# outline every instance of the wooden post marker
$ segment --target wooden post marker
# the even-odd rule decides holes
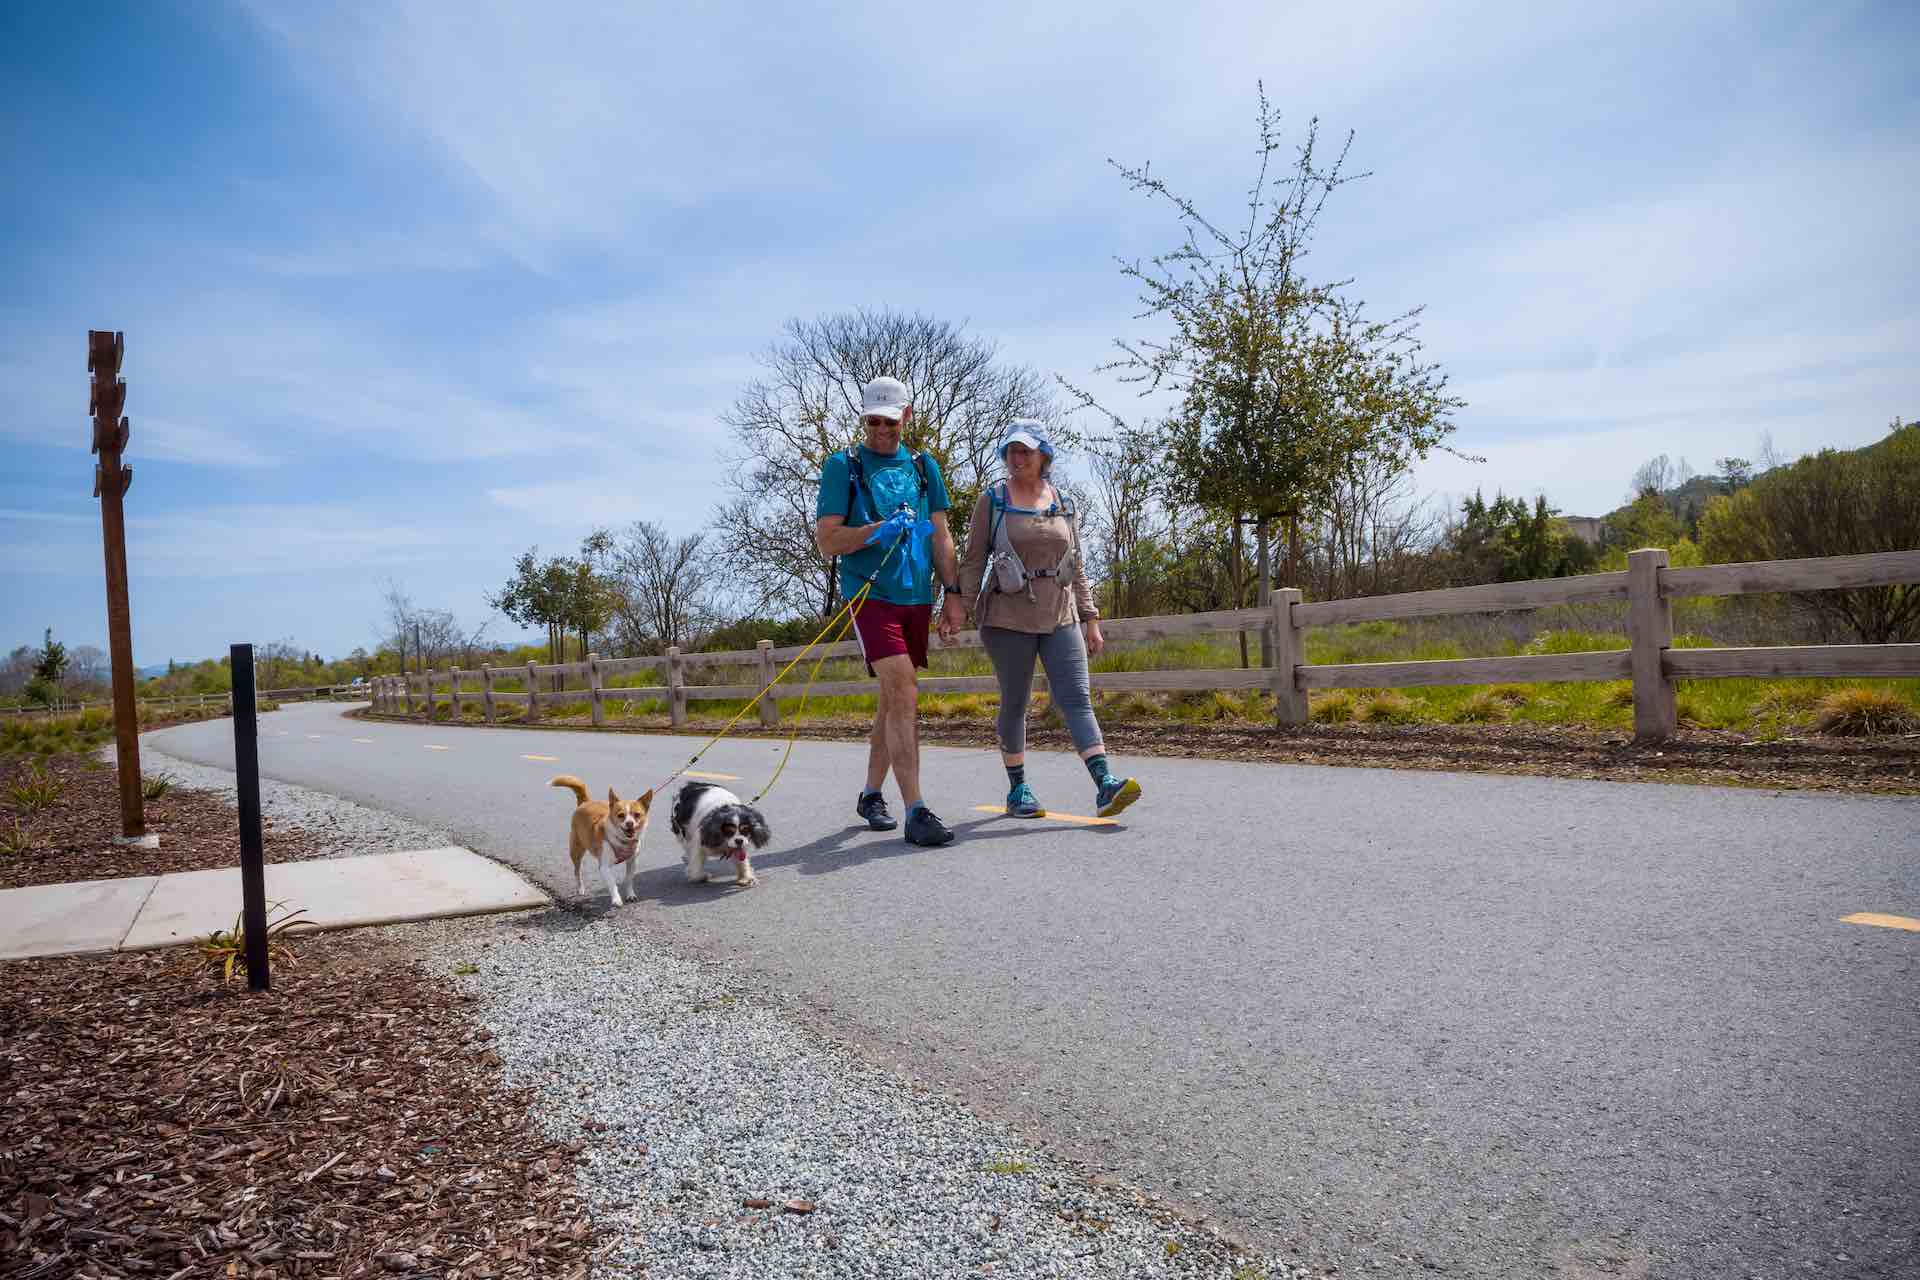
[[[1677,701],[1674,683],[1664,671],[1664,660],[1673,640],[1672,603],[1660,595],[1660,575],[1668,563],[1668,551],[1663,548],[1635,550],[1628,555],[1629,632],[1636,741],[1659,742],[1671,737],[1677,728]]]
[[[776,692],[771,686],[776,674],[772,640],[762,639],[757,642],[761,686],[766,689],[758,705],[759,718],[763,726],[771,727],[778,724],[779,710]]]
[[[130,437],[130,421],[123,414],[127,385],[119,377],[124,351],[124,335],[118,331],[88,331],[88,367],[91,377],[92,452],[98,455],[93,490],[101,509],[118,784],[121,806],[121,832],[115,843],[157,848],[159,838],[146,833],[140,765],[123,499],[133,477],[132,469],[122,464],[122,453]]]

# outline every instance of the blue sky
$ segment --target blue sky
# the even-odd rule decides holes
[[[1381,312],[1425,304],[1425,345],[1467,400],[1454,441],[1486,462],[1434,459],[1417,477],[1424,492],[1538,492],[1575,514],[1616,506],[1636,465],[1662,451],[1708,471],[1716,457],[1858,445],[1920,411],[1913,191],[1920,188],[1920,10],[1909,4],[979,4],[962,6],[387,3],[0,5],[0,579],[0,643],[105,643],[99,531],[87,450],[85,330],[125,330],[135,484],[128,497],[136,658],[142,665],[285,638],[332,657],[373,639],[384,579],[476,626],[518,550],[570,551],[592,524],[647,519],[697,529],[719,490],[720,413],[787,318],[884,305],[960,320],[1011,359],[1087,382],[1117,336],[1150,334],[1113,260],[1173,247],[1175,226],[1106,164],[1142,161],[1225,217],[1250,178],[1256,80],[1263,80],[1291,135],[1316,114],[1373,176],[1333,197],[1314,259]]]

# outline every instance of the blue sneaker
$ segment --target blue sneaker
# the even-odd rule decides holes
[[[1103,818],[1117,815],[1137,800],[1143,794],[1140,786],[1134,779],[1109,776],[1097,786],[1096,797],[1097,804],[1096,815]]]
[[[1022,782],[1012,787],[1008,794],[1005,807],[1006,816],[1018,818],[1037,818],[1045,816],[1045,810],[1038,803],[1035,794],[1027,783]]]
[[[882,795],[877,793],[863,794],[858,801],[856,807],[857,815],[867,822],[869,829],[875,831],[890,831],[898,826],[897,820],[892,817]]]

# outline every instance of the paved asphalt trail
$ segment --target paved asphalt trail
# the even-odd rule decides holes
[[[856,826],[851,811],[865,745],[803,742],[766,806],[775,835],[753,890],[687,886],[663,822],[643,846],[642,900],[612,920],[744,965],[833,1031],[1066,1152],[1208,1212],[1233,1231],[1351,1275],[1920,1277],[1920,933],[1840,923],[1854,911],[1920,917],[1920,801],[1655,785],[1157,759],[1129,761],[1147,795],[1116,827],[1014,821],[972,809],[1001,799],[1005,780],[992,753],[928,747],[929,800],[961,837],[948,850],[922,851]],[[632,794],[682,763],[694,743],[680,738],[360,723],[322,703],[263,716],[262,773],[449,828],[459,840],[570,895],[564,833],[570,798],[546,785],[561,770]],[[1034,752],[1028,772],[1045,804],[1089,815],[1091,787],[1072,756]],[[230,721],[150,734],[161,751],[231,768]],[[779,744],[728,739],[698,767],[741,776],[748,795],[770,776]],[[589,878],[590,910],[605,917],[604,892]]]

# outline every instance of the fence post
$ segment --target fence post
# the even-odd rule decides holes
[[[424,718],[430,724],[434,717],[434,697],[433,670],[428,667],[423,669],[422,675],[424,710]]]
[[[1647,743],[1665,741],[1678,728],[1675,686],[1664,670],[1663,659],[1673,640],[1672,603],[1660,595],[1660,574],[1670,559],[1665,548],[1635,550],[1628,555],[1629,630],[1636,741]]]
[[[599,666],[599,657],[597,653],[589,653],[586,660],[590,699],[592,724],[596,727],[604,727],[604,711],[602,678]]]
[[[684,727],[687,716],[687,700],[685,690],[683,661],[679,646],[669,646],[666,652],[670,721],[672,727]]]
[[[776,669],[772,652],[773,644],[770,639],[760,639],[756,644],[759,660],[760,684],[767,691],[762,695],[758,708],[760,722],[764,726],[771,727],[777,725],[779,720],[779,709],[775,691],[770,687],[775,679]]]
[[[496,717],[493,693],[493,670],[490,664],[483,663],[481,671],[483,709],[485,722],[490,725],[494,725]]]
[[[462,719],[462,706],[459,685],[461,670],[456,666],[452,666],[449,672],[449,688],[451,705],[451,722],[460,723]]]
[[[525,679],[528,699],[524,722],[532,723],[537,721],[539,713],[537,679],[535,668],[536,664],[530,659],[526,665]]]
[[[1275,701],[1276,723],[1280,725],[1302,725],[1310,719],[1307,693],[1299,684],[1297,667],[1305,661],[1303,630],[1295,621],[1292,607],[1302,599],[1302,592],[1294,587],[1271,590],[1269,604],[1273,618],[1267,629],[1272,633],[1271,658],[1271,690]]]

